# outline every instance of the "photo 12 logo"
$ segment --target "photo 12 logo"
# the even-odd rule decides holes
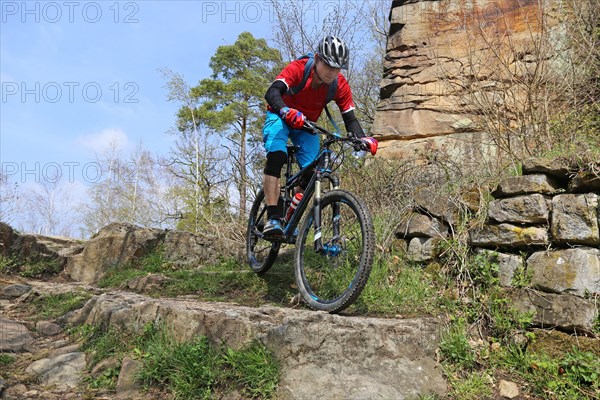
[[[270,1],[247,1],[243,0],[231,1],[209,1],[203,0],[201,3],[201,22],[204,23],[211,21],[217,20],[223,23],[238,23],[242,22],[251,23],[257,23],[262,22],[275,23],[277,14],[284,12],[290,7],[294,7],[294,5],[283,1],[276,2]],[[319,0],[317,1],[312,1],[302,5],[303,20],[307,23],[317,23],[321,22],[329,16],[334,15],[339,12],[342,3],[338,0],[333,1]]]
[[[109,85],[103,86],[96,82],[30,82],[1,82],[1,103],[17,102],[26,103],[30,102],[41,103],[54,103],[63,102],[74,103],[79,101],[83,101],[89,103],[97,103],[104,98],[115,103],[139,103],[137,96],[140,87],[134,82],[114,82]]]
[[[117,23],[138,23],[137,15],[139,11],[139,3],[130,1],[126,2],[89,2],[67,1],[62,2],[48,1],[2,1],[0,7],[2,23],[53,23],[66,22],[73,23],[78,22],[97,23],[103,20],[110,21]]]

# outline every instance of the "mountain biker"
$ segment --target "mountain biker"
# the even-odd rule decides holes
[[[355,108],[350,87],[345,77],[340,73],[341,69],[347,69],[349,61],[349,50],[345,42],[335,36],[328,36],[319,42],[312,69],[304,87],[295,94],[290,94],[290,90],[303,82],[304,70],[309,58],[301,58],[290,63],[281,71],[267,91],[265,97],[268,104],[266,120],[263,129],[264,146],[267,153],[263,179],[268,221],[263,230],[263,235],[267,238],[275,239],[283,236],[283,229],[281,225],[281,211],[278,206],[281,170],[287,159],[287,142],[289,137],[299,149],[296,155],[298,163],[302,168],[311,163],[318,155],[320,144],[319,136],[301,130],[305,120],[316,122],[326,105],[329,86],[337,79],[337,90],[333,99],[338,106],[342,115],[346,130],[362,140],[364,149],[375,155],[378,144],[374,138],[366,137],[361,126],[354,113]]]

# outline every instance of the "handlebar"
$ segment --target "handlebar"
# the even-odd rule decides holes
[[[306,130],[308,132],[315,135],[320,134],[327,136],[331,143],[338,141],[350,143],[353,147],[355,151],[359,151],[366,150],[362,147],[364,146],[362,141],[354,135],[350,134],[346,137],[341,136],[337,133],[331,132],[324,128],[310,121],[306,120],[305,121],[302,129]]]

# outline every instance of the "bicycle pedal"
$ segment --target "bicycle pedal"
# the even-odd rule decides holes
[[[263,239],[271,241],[280,241],[284,239],[285,239],[285,237],[283,231],[275,229],[264,232],[262,234]]]

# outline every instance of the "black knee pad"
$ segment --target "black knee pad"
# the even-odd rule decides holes
[[[281,175],[281,171],[283,166],[287,160],[287,156],[285,152],[281,151],[271,152],[267,153],[267,158],[264,170],[264,174],[267,175],[279,178]]]

